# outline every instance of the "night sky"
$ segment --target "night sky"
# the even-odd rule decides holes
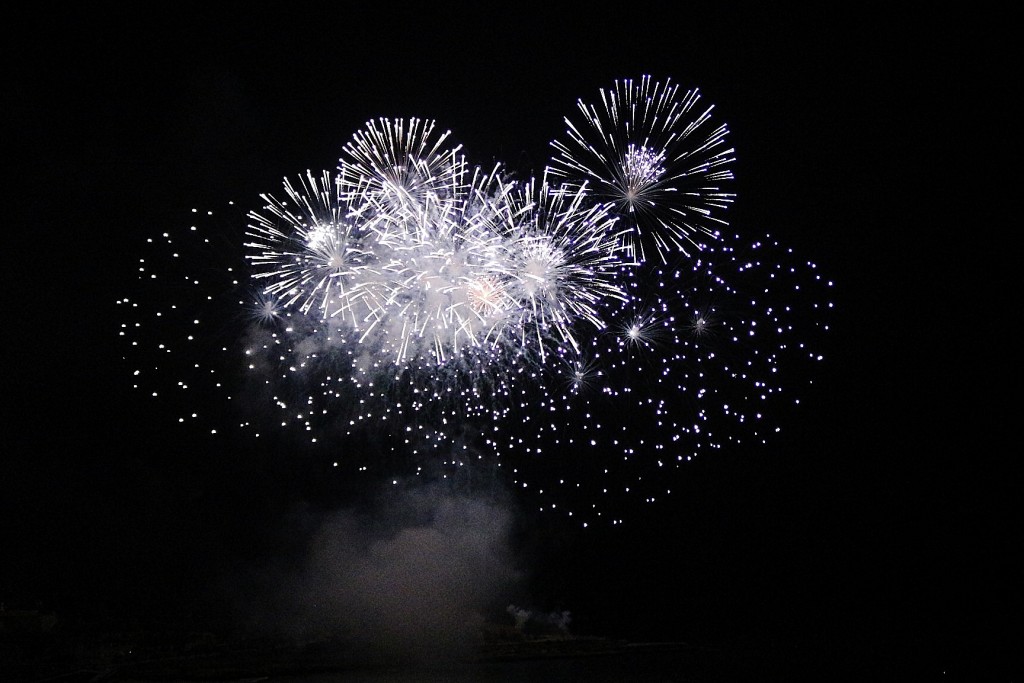
[[[623,527],[580,530],[540,517],[519,525],[508,544],[526,577],[508,599],[540,611],[570,611],[575,632],[638,639],[763,644],[814,655],[825,668],[852,661],[881,670],[894,663],[933,675],[944,670],[1001,672],[1011,650],[1007,628],[1020,620],[1020,565],[1011,555],[1021,538],[1015,448],[1008,436],[1016,411],[1002,394],[1018,364],[1005,347],[1015,309],[1008,300],[1003,230],[970,182],[990,175],[1000,147],[996,93],[977,78],[991,51],[972,47],[981,26],[951,18],[906,21],[848,12],[806,15],[765,9],[742,15],[708,9],[666,17],[649,8],[573,13],[543,9],[416,11],[373,5],[359,9],[191,11],[170,7],[144,14],[67,10],[10,21],[3,49],[6,168],[4,438],[0,466],[0,600],[10,609],[43,609],[85,624],[189,622],[198,630],[239,623],[238,604],[267,601],[269,577],[303,555],[296,544],[337,521],[352,492],[326,470],[323,453],[211,439],[182,427],[131,388],[115,300],[132,293],[135,265],[145,237],[189,220],[190,209],[253,204],[287,175],[335,168],[341,147],[365,121],[379,116],[435,118],[482,164],[501,159],[516,170],[539,172],[575,103],[620,79],[648,74],[700,89],[731,130],[737,200],[726,216],[736,231],[770,232],[816,263],[835,282],[833,327],[819,375],[803,404],[780,418],[785,430],[767,445],[692,462],[669,499],[627,512]]]

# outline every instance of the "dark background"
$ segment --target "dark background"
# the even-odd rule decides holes
[[[435,117],[481,163],[497,158],[525,170],[540,170],[576,99],[643,72],[699,88],[732,130],[738,199],[729,222],[771,231],[816,262],[835,282],[835,323],[818,388],[782,436],[768,447],[695,462],[673,499],[641,512],[625,528],[573,533],[539,525],[532,540],[533,597],[541,609],[571,609],[578,631],[635,638],[758,643],[836,662],[908,663],[919,671],[999,671],[1012,666],[1009,630],[1020,616],[1020,522],[1011,373],[1019,373],[1007,321],[1018,317],[1004,261],[1009,230],[992,211],[1004,141],[1002,87],[993,75],[1000,43],[984,38],[1000,19],[826,10],[729,12],[706,8],[635,6],[614,9],[337,7],[328,10],[287,6],[213,11],[175,6],[135,11],[65,10],[11,18],[4,43],[5,209],[4,434],[0,470],[0,598],[9,608],[42,609],[86,621],[175,619],[214,624],[221,615],[215,590],[233,571],[278,552],[280,519],[302,500],[329,507],[332,492],[311,463],[265,452],[209,453],[201,437],[184,433],[132,393],[117,334],[116,299],[130,293],[138,246],[163,225],[179,225],[191,208],[252,201],[288,175],[335,166],[341,145],[370,117]]]

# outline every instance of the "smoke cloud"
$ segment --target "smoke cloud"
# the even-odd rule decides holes
[[[512,545],[515,517],[512,507],[502,495],[456,492],[438,483],[415,487],[394,486],[370,505],[318,514],[307,511],[296,514],[289,527],[297,552],[264,568],[260,579],[262,599],[247,602],[248,619],[262,630],[303,643],[332,643],[344,646],[354,656],[364,660],[423,663],[469,656],[483,641],[485,622],[510,622],[507,607],[524,577],[515,560]]]

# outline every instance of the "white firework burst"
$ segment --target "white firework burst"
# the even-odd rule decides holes
[[[699,90],[682,91],[670,81],[656,82],[646,75],[637,81],[630,79],[616,81],[613,89],[600,89],[600,105],[577,101],[581,121],[565,118],[567,129],[564,139],[551,141],[555,152],[548,171],[571,187],[589,183],[597,199],[611,202],[630,228],[628,243],[639,262],[657,256],[664,264],[681,252],[686,255],[717,234],[726,223],[716,213],[731,204],[735,196],[723,188],[734,176],[729,168],[735,151],[727,145],[728,126],[712,122],[712,106],[702,105]]]
[[[364,244],[366,229],[349,200],[338,199],[330,174],[325,171],[318,179],[308,171],[296,187],[288,178],[283,182],[287,200],[280,200],[269,194],[261,195],[266,203],[263,212],[253,211],[249,213],[250,224],[245,245],[250,251],[247,256],[254,268],[253,280],[267,283],[260,289],[266,296],[273,296],[284,308],[294,308],[305,315],[329,316],[350,308],[352,299],[363,295],[352,291],[361,272],[371,269],[375,261],[374,254]]]
[[[591,202],[584,186],[568,191],[564,188],[553,188],[545,178],[539,184],[533,180],[521,186],[511,200],[525,209],[514,214],[521,217],[515,228],[518,237],[514,243],[515,249],[509,253],[509,271],[513,279],[513,295],[520,303],[524,328],[530,328],[543,354],[545,338],[554,336],[557,345],[568,344],[577,354],[580,348],[574,330],[582,321],[598,331],[607,327],[604,307],[610,302],[626,298],[618,277],[622,268],[620,233],[615,229],[616,218],[610,214],[608,205]]]

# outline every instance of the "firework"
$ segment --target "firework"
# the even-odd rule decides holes
[[[131,343],[138,387],[171,404],[181,419],[223,434],[232,426],[257,435],[280,426],[321,447],[345,477],[494,477],[523,491],[540,509],[580,520],[621,520],[622,503],[649,503],[671,493],[672,473],[693,458],[726,447],[766,440],[821,360],[815,344],[826,329],[831,282],[774,240],[753,240],[719,230],[725,224],[711,214],[733,200],[718,184],[730,178],[725,126],[715,126],[697,93],[643,78],[601,92],[602,108],[580,103],[584,124],[569,123],[569,141],[553,143],[557,154],[539,178],[514,179],[499,164],[489,170],[472,165],[435,122],[422,119],[369,121],[343,149],[337,170],[284,180],[283,195],[262,194],[263,206],[226,222],[246,225],[241,245],[209,215],[179,235],[165,232],[141,261],[139,291],[119,302],[128,310],[122,333]],[[195,408],[214,394],[232,406],[231,419]]]
[[[727,145],[728,126],[712,122],[712,106],[702,104],[699,90],[680,91],[669,79],[661,84],[644,75],[638,82],[631,79],[617,81],[612,89],[600,90],[600,106],[577,100],[581,121],[565,118],[567,129],[565,138],[550,143],[556,152],[551,162],[550,173],[570,187],[589,183],[597,199],[610,202],[626,224],[629,246],[639,261],[659,259],[666,264],[680,252],[688,256],[717,235],[726,224],[716,213],[731,204],[735,196],[722,188],[733,176],[729,168],[735,151]]]

